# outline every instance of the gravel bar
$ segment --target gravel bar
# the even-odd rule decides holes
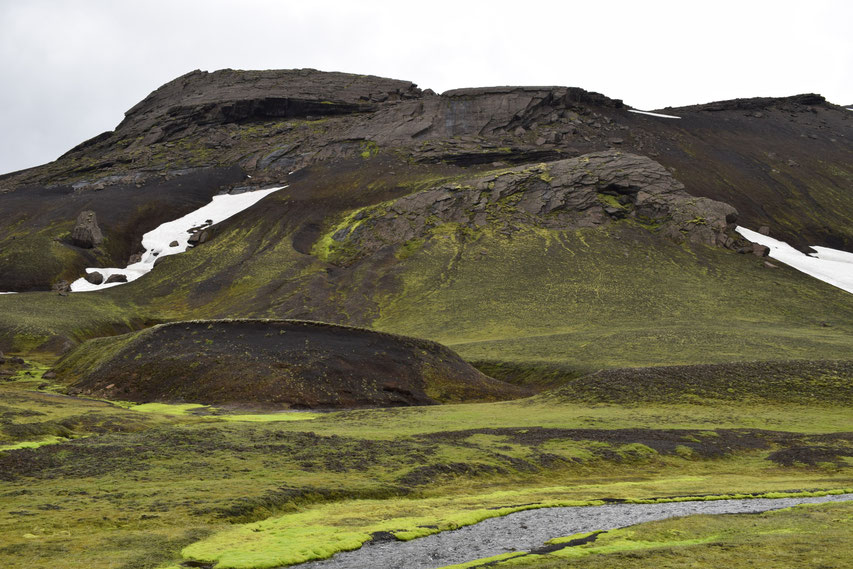
[[[609,530],[662,519],[697,514],[756,513],[808,503],[853,501],[853,493],[818,497],[766,499],[761,498],[678,502],[647,504],[610,504],[598,506],[541,508],[523,511],[491,519],[469,526],[409,541],[371,541],[358,550],[340,553],[329,559],[296,565],[300,569],[363,569],[367,567],[381,567],[385,569],[434,569],[516,551],[530,551],[541,547],[550,539],[599,530]]]

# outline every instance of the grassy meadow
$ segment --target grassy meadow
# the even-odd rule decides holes
[[[0,493],[5,508],[0,513],[1,557],[5,567],[167,568],[190,560],[223,568],[278,567],[361,546],[375,532],[389,532],[403,540],[531,507],[599,503],[603,499],[645,500],[689,496],[830,492],[853,488],[853,420],[846,400],[824,395],[805,405],[770,398],[667,403],[644,401],[619,404],[569,396],[560,390],[513,402],[310,413],[263,414],[193,405],[129,404],[63,396],[61,387],[39,377],[48,368],[36,364],[0,385]],[[790,548],[794,557],[815,534],[849,546],[849,505],[806,508],[806,514],[763,514],[759,532],[749,517],[721,532],[716,521],[674,520],[609,533],[587,546],[581,562],[594,565],[614,556],[630,559],[631,567],[653,567],[664,558],[699,559],[709,567],[728,560],[730,547],[760,542],[759,535],[773,535],[761,548]],[[514,559],[534,567],[559,567],[568,552]],[[836,520],[828,534],[821,532],[829,519]]]

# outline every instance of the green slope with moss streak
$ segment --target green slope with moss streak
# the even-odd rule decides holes
[[[520,228],[507,237],[490,226],[476,231],[447,223],[397,248],[389,247],[346,266],[318,259],[317,243],[323,243],[355,208],[340,202],[337,215],[324,217],[312,209],[318,200],[336,201],[335,192],[343,183],[365,186],[364,199],[377,203],[436,182],[434,173],[427,171],[404,187],[384,178],[353,178],[330,173],[294,185],[218,227],[213,240],[184,254],[163,259],[149,276],[107,291],[58,297],[38,294],[0,296],[0,325],[7,350],[30,349],[56,335],[76,341],[148,322],[184,319],[252,316],[297,318],[358,325],[445,342],[469,360],[570,363],[581,371],[595,368],[778,359],[836,359],[850,357],[853,310],[848,294],[786,267],[767,268],[761,258],[703,246],[676,245],[629,221],[572,231]]]
[[[445,232],[431,240],[429,246],[409,254],[399,278],[402,283],[400,293],[387,295],[375,328],[425,336],[450,345],[467,359],[527,362],[569,362],[581,369],[646,365],[709,363],[750,359],[811,358],[819,353],[831,359],[848,357],[853,337],[850,323],[853,310],[848,294],[785,267],[766,269],[763,260],[712,248],[679,246],[657,238],[644,229],[627,224],[572,232],[523,230],[507,238],[490,232]]]

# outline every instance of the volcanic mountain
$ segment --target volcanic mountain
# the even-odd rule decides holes
[[[364,327],[440,341],[484,367],[500,362],[564,366],[580,371],[622,366],[847,356],[853,331],[853,308],[848,294],[764,257],[766,249],[751,244],[734,231],[737,225],[764,231],[799,248],[815,245],[853,251],[853,150],[850,112],[814,94],[736,100],[646,113],[611,98],[575,87],[490,87],[434,93],[407,81],[307,70],[191,72],[163,86],[128,111],[116,129],[82,143],[51,164],[0,176],[0,290],[25,293],[0,296],[0,349],[59,353],[86,339],[136,330],[152,324],[198,318],[302,319]],[[139,258],[142,235],[209,202],[213,195],[286,185],[240,214],[205,229],[204,240],[186,253],[160,259],[152,272],[131,283],[92,293],[67,293],[67,283],[84,276],[84,268],[122,267]]]

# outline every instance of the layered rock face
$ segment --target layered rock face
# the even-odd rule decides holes
[[[411,82],[341,73],[319,72],[311,69],[255,71],[237,71],[228,69],[214,72],[194,71],[170,82],[155,91],[127,112],[124,121],[117,127],[116,132],[127,133],[145,133],[145,144],[155,143],[194,126],[282,118],[303,118],[311,116],[324,116],[376,111],[381,103],[421,97],[421,91]]]
[[[606,151],[548,163],[491,172],[463,184],[449,184],[405,196],[392,202],[362,209],[351,215],[337,227],[332,239],[339,247],[356,255],[368,254],[386,246],[428,236],[430,230],[449,222],[473,228],[496,226],[507,235],[525,225],[556,229],[572,229],[595,226],[621,219],[630,219],[661,233],[670,240],[733,247],[737,239],[733,232],[738,213],[732,206],[711,199],[694,197],[660,164],[646,157],[614,151]]]

